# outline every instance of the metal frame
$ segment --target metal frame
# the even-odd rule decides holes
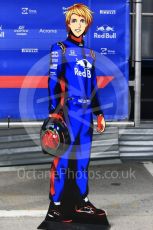
[[[134,123],[135,127],[139,127],[141,122],[141,77],[142,57],[142,14],[142,0],[138,0],[131,2],[133,3],[132,7],[133,5],[134,12],[130,13],[131,16],[133,16],[132,19],[132,66],[134,67],[135,71],[135,77],[134,81],[129,81],[129,86],[133,86],[134,88]]]
[[[135,127],[140,126],[141,116],[141,78],[142,54],[142,0],[139,0],[135,2],[136,9],[135,16],[135,61],[134,59],[135,63],[135,95],[134,112],[134,117]]]
[[[38,127],[42,126],[43,122],[44,121],[38,121],[40,122],[34,121],[32,122],[13,122],[7,123],[9,122],[3,122],[0,124],[0,128],[13,128],[11,127],[15,128],[28,127]],[[116,126],[120,127],[127,126],[132,126],[132,127],[134,126],[134,122],[122,121],[124,122],[119,122],[115,121],[117,122],[106,122],[108,126]],[[96,122],[94,122],[94,125],[96,125]]]

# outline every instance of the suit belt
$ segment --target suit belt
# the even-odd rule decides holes
[[[75,96],[73,97],[74,96],[66,98],[67,103],[68,102],[71,102],[72,101],[75,105],[76,103],[81,104],[90,104],[91,102],[91,100],[87,98],[84,98]]]

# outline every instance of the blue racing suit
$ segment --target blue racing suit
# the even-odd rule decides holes
[[[83,42],[79,43],[68,37],[64,42],[55,44],[51,47],[51,58],[48,84],[49,96],[49,113],[61,113],[62,110],[70,135],[71,141],[67,150],[59,157],[55,157],[51,167],[50,176],[50,198],[55,202],[60,202],[68,173],[70,159],[75,161],[75,169],[73,170],[75,173],[75,183],[79,191],[82,198],[86,197],[88,193],[88,166],[90,157],[93,128],[93,113],[96,115],[103,114],[103,111],[101,110],[98,98],[97,86],[94,63],[95,61],[95,55],[93,51],[85,47]]]

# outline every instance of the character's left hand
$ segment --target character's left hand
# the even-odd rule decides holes
[[[102,133],[104,132],[106,124],[105,121],[104,116],[101,114],[97,116],[97,132]]]

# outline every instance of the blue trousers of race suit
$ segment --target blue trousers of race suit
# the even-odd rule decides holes
[[[93,119],[92,110],[90,105],[75,104],[71,101],[69,101],[64,112],[66,124],[67,124],[71,139],[71,142],[66,151],[59,157],[55,157],[51,167],[50,176],[50,192],[49,197],[52,201],[56,202],[60,202],[61,200],[67,178],[70,174],[69,175],[69,170],[73,170],[75,174],[74,182],[82,198],[86,197],[88,193],[88,168],[90,156],[92,139],[93,129]],[[73,161],[75,168],[69,168],[69,161]],[[72,188],[71,194],[73,194],[73,190]]]

